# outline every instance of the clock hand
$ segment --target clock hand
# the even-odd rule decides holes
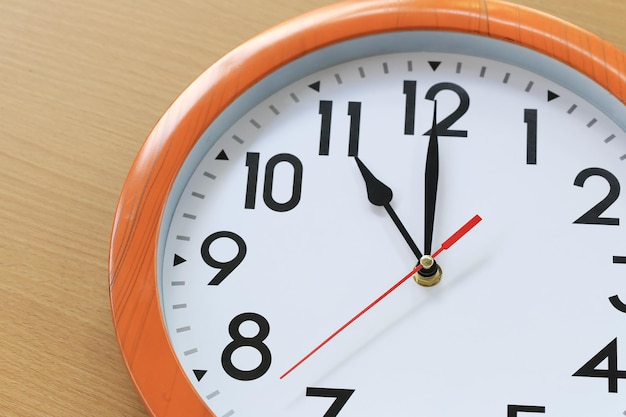
[[[437,106],[437,102],[434,100],[434,109],[432,127],[428,146],[425,169],[425,195],[424,199],[425,203],[424,233],[424,246],[425,254],[430,255],[432,250],[433,229],[434,225],[436,203],[439,172],[439,152],[437,131],[436,126]]]
[[[431,255],[437,193],[439,174],[439,152],[437,126],[437,101],[434,101],[434,108],[433,117],[426,159],[425,169],[424,216],[424,247],[426,256],[421,257],[419,261],[423,267],[414,278],[420,285],[431,286],[436,284],[440,281],[442,273],[441,269],[434,260]]]
[[[280,380],[284,378],[298,367],[339,334],[377,304],[385,298],[416,273],[423,268],[422,264],[418,264],[415,268],[406,275],[380,296],[353,317],[322,342],[288,370],[280,376]],[[467,222],[445,241],[437,251],[432,254],[432,259],[436,257],[442,252],[450,248],[459,240],[479,223],[483,219],[478,215],[476,215]]]
[[[393,196],[392,190],[386,185],[375,177],[371,172],[359,158],[355,157],[356,162],[365,182],[367,191],[368,199],[373,205],[384,207],[387,212],[405,240],[419,261],[423,255],[415,243],[390,204]]]

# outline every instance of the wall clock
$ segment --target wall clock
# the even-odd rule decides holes
[[[626,91],[624,54],[600,39],[554,17],[499,1],[371,1],[342,3],[316,11],[269,30],[230,53],[205,72],[174,103],[153,130],[139,154],[124,185],[115,220],[110,255],[110,287],[113,317],[122,353],[140,395],[152,416],[462,416],[620,416],[626,414],[626,225],[626,197],[620,191],[626,180]]]

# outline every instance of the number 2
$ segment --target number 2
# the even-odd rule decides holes
[[[587,179],[596,176],[602,177],[608,182],[610,189],[606,197],[575,221],[573,223],[582,224],[613,225],[617,226],[620,223],[619,218],[600,217],[618,198],[620,194],[620,184],[617,178],[610,172],[601,168],[589,168],[580,172],[574,182],[574,186],[583,187]]]

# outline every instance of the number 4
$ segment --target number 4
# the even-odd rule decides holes
[[[606,378],[608,379],[608,391],[611,393],[618,393],[618,379],[626,379],[626,371],[620,370],[618,369],[617,358],[617,338],[612,341],[578,370],[573,376],[585,377]],[[608,360],[607,369],[598,369],[597,367],[606,360]]]

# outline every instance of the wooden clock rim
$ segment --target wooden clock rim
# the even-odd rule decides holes
[[[358,37],[394,31],[417,30],[442,30],[479,35],[511,42],[555,58],[590,78],[615,95],[622,103],[626,103],[626,62],[624,53],[600,38],[580,28],[535,10],[495,0],[370,0],[366,1],[350,1],[329,6],[288,21],[261,34],[231,52],[207,70],[179,96],[156,125],[134,161],[122,190],[114,221],[109,258],[109,285],[114,326],[126,366],[147,409],[153,416],[162,417],[186,415],[199,416],[216,416],[205,405],[183,372],[168,340],[157,291],[156,273],[159,227],[166,200],[174,180],[186,157],[200,136],[224,109],[251,86],[277,69],[302,56],[332,44]]]

